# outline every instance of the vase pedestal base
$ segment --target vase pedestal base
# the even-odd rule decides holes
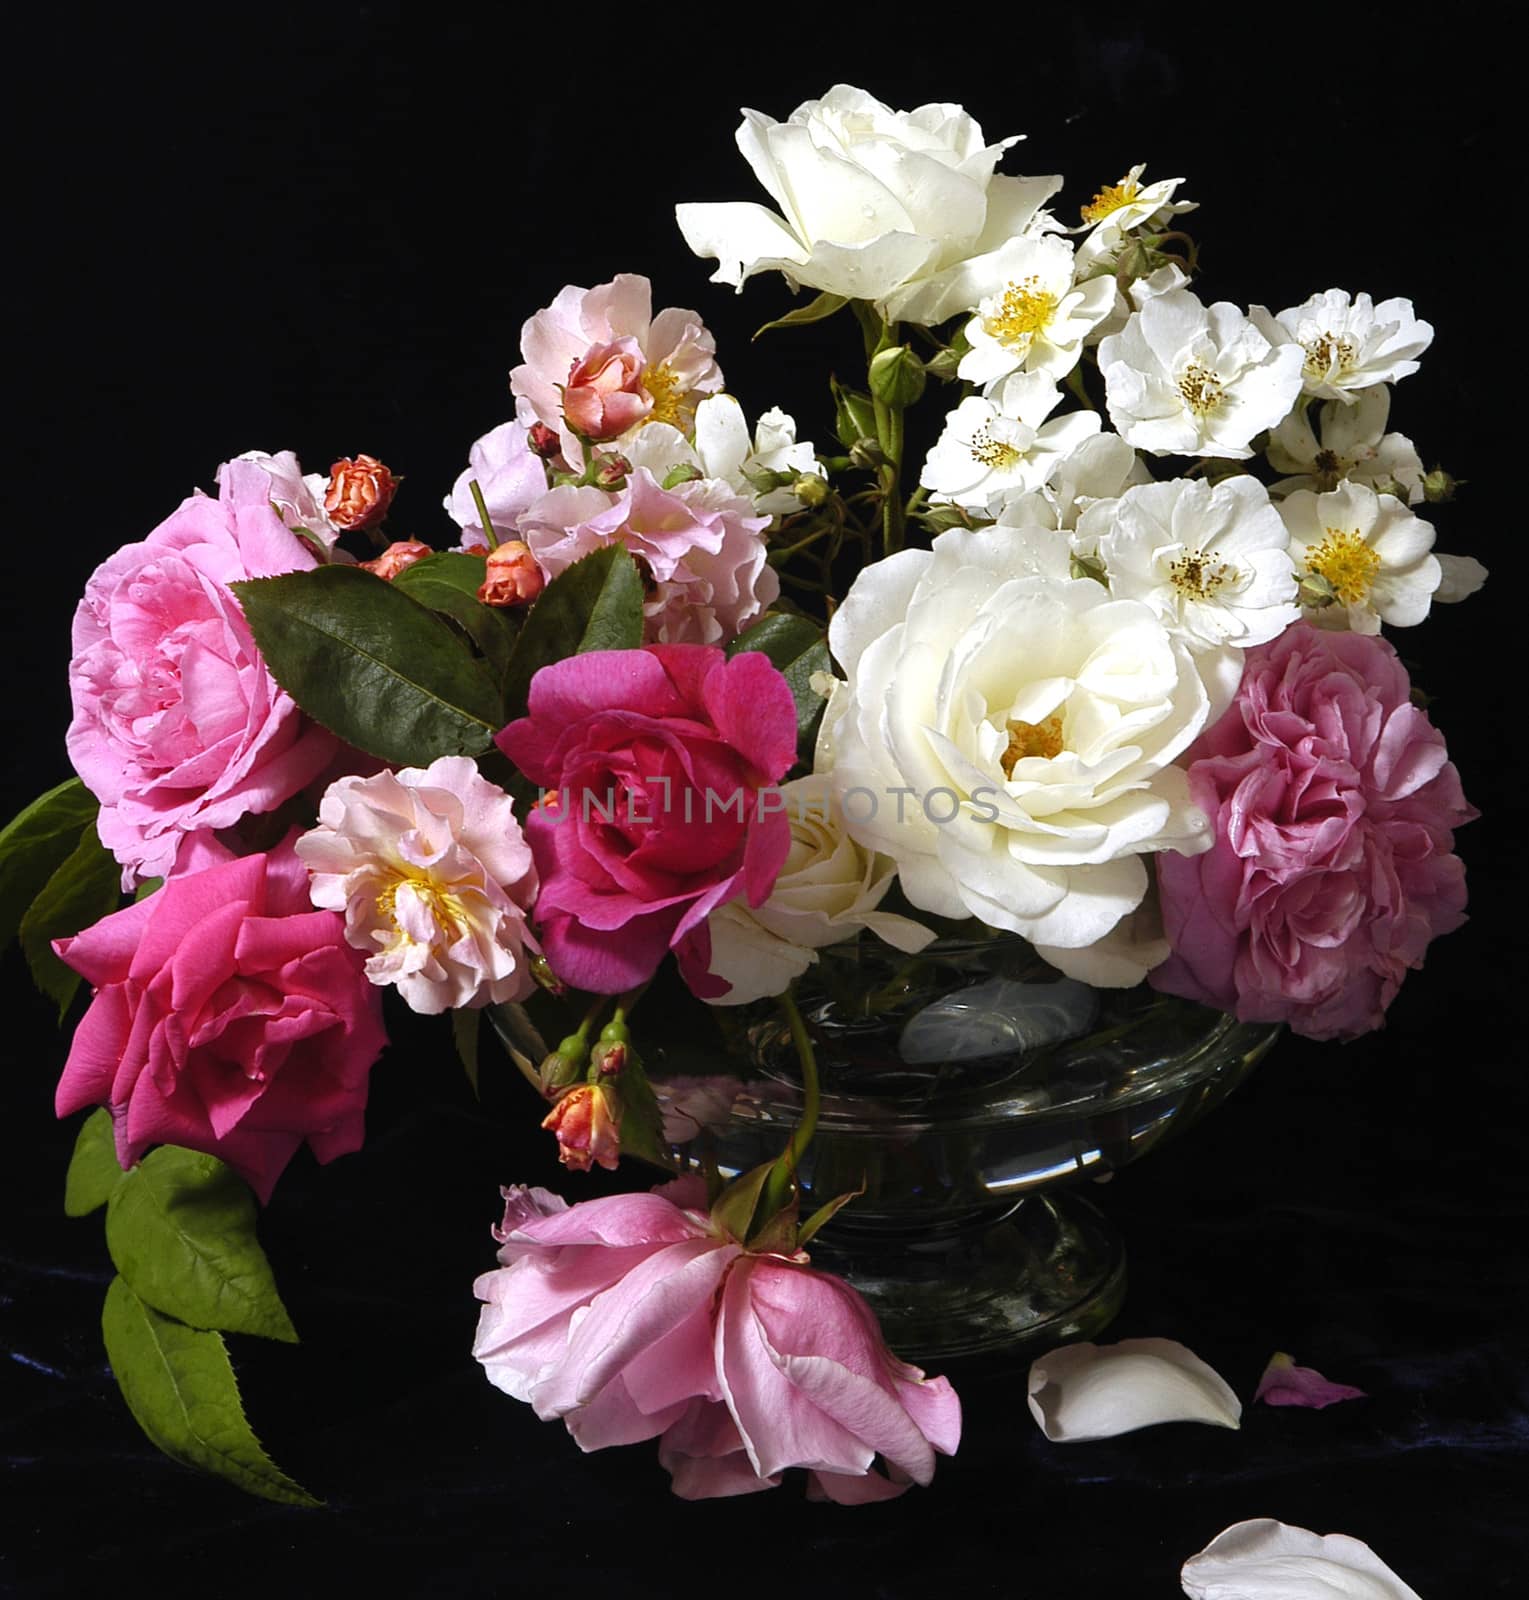
[[[854,1226],[851,1207],[809,1247],[814,1265],[844,1275],[866,1298],[879,1316],[889,1347],[901,1358],[921,1364],[995,1352],[1027,1356],[1097,1335],[1120,1311],[1126,1288],[1125,1254],[1120,1236],[1093,1205],[1072,1190],[1027,1195],[1001,1215],[929,1227],[912,1236],[901,1231]]]

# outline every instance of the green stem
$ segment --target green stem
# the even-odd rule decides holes
[[[473,478],[468,485],[481,519],[486,542],[490,551],[498,548],[498,542],[483,494],[477,481]]]
[[[778,998],[786,1016],[802,1072],[804,1099],[801,1119],[786,1149],[769,1174],[756,1215],[768,1219],[784,1209],[792,1200],[796,1186],[796,1177],[800,1162],[815,1133],[821,1100],[820,1086],[815,1054],[807,1028],[792,994],[789,989]]]

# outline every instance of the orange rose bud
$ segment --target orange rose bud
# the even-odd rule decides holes
[[[617,1169],[620,1153],[619,1110],[602,1085],[585,1083],[572,1088],[557,1101],[541,1125],[555,1134],[559,1144],[559,1160],[571,1170],[588,1171],[594,1163],[613,1171]]]
[[[529,604],[537,598],[545,584],[545,579],[531,551],[522,541],[507,539],[487,554],[485,579],[476,596],[484,604],[496,607],[508,607]]]
[[[329,484],[325,494],[325,510],[334,525],[345,530],[363,529],[374,526],[384,520],[400,482],[380,460],[362,453],[354,459],[343,458],[332,465]]]
[[[375,559],[359,563],[360,568],[390,581],[407,568],[435,552],[431,546],[415,540],[405,540],[392,543]]]

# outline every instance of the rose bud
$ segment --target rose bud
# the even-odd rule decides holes
[[[522,541],[506,539],[486,555],[485,579],[478,589],[477,597],[484,605],[506,607],[530,604],[540,593],[545,583],[545,579],[530,550]]]
[[[561,440],[557,431],[544,423],[538,421],[530,427],[528,435],[529,446],[533,453],[545,460],[555,460],[561,453]]]
[[[571,1089],[558,1100],[541,1125],[554,1133],[558,1141],[560,1162],[572,1170],[588,1171],[595,1162],[607,1170],[616,1170],[620,1154],[619,1109],[602,1085],[585,1083]]]
[[[325,496],[325,511],[336,526],[344,530],[363,529],[374,526],[384,520],[400,482],[380,460],[362,453],[354,459],[343,458],[332,465],[329,484]]]
[[[407,568],[434,553],[432,547],[417,540],[403,540],[392,543],[375,559],[358,563],[360,568],[390,581]]]
[[[595,485],[603,489],[614,490],[624,487],[625,481],[632,471],[632,464],[622,455],[607,455],[599,458],[595,470]]]

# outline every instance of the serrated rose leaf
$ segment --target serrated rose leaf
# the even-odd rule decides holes
[[[105,1205],[123,1174],[116,1155],[112,1118],[104,1107],[91,1114],[81,1126],[66,1174],[64,1208],[66,1216],[83,1217]]]
[[[95,798],[76,777],[49,790],[22,810],[0,832],[0,947],[16,934],[24,914],[48,879],[76,848],[84,827],[95,819],[98,806]]]
[[[71,853],[54,870],[21,919],[19,937],[34,982],[42,992],[57,1003],[61,1022],[80,984],[80,976],[61,961],[52,948],[53,939],[73,936],[119,908],[122,870],[112,854],[101,845],[93,820],[84,826]]]

